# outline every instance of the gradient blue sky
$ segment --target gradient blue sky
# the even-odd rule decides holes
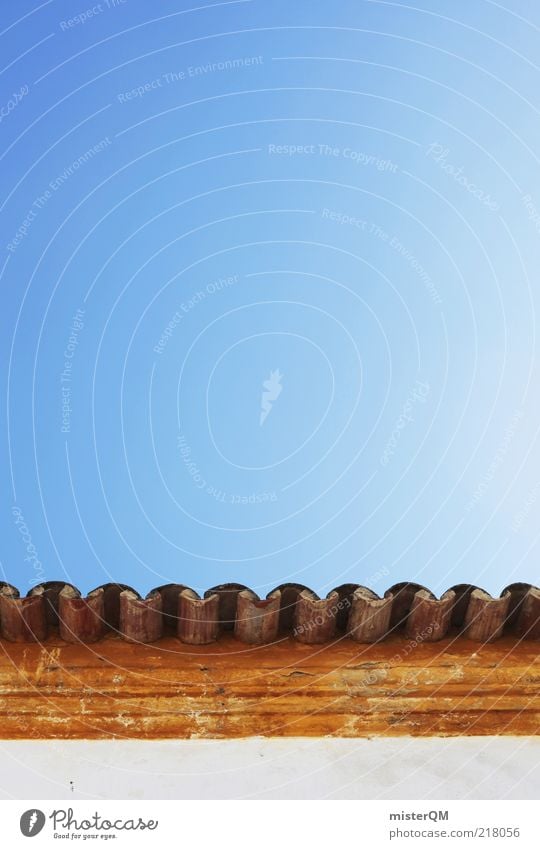
[[[538,520],[540,513],[537,316],[540,249],[540,8],[534,2],[381,2],[377,0],[196,2],[1,2],[0,6],[0,224],[1,490],[0,529],[2,574],[25,591],[40,579],[66,578],[86,590],[108,579],[127,582],[142,590],[174,580],[202,589],[227,580],[243,581],[263,593],[282,581],[300,581],[322,592],[346,580],[369,584],[380,593],[397,580],[414,579],[438,591],[465,580],[497,593],[514,579],[538,583]],[[263,392],[271,404],[261,425]]]

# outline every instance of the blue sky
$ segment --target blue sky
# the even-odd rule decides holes
[[[264,593],[282,581],[300,581],[322,592],[341,582],[371,583],[379,594],[396,581],[413,578],[439,592],[460,581],[475,582],[494,593],[515,579],[538,583],[539,458],[537,321],[540,232],[538,6],[531,2],[415,3],[339,0],[331,4],[261,0],[221,3],[72,2],[21,2],[0,7],[0,170],[1,174],[0,339],[2,508],[0,514],[3,577],[26,590],[39,580],[64,578],[87,590],[108,579],[131,583],[141,591],[174,580],[200,589],[238,579]]]

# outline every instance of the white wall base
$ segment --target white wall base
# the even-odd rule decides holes
[[[150,741],[0,741],[0,797],[4,799],[234,799],[245,798],[268,799],[537,799],[540,791],[540,738],[483,737],[479,738],[308,739],[304,738],[277,739]]]

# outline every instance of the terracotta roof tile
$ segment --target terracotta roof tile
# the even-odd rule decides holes
[[[314,644],[329,643],[337,636],[347,636],[360,643],[378,642],[401,630],[410,638],[421,635],[423,641],[438,641],[450,632],[483,643],[498,639],[504,632],[516,634],[523,639],[540,639],[540,589],[529,584],[515,583],[506,587],[497,599],[475,585],[460,584],[450,588],[439,599],[425,587],[412,582],[396,583],[380,597],[370,589],[356,584],[345,584],[335,588],[323,599],[307,587],[293,583],[280,585],[263,599],[244,585],[233,583],[220,585],[207,590],[202,597],[185,585],[169,584],[151,590],[145,598],[128,585],[109,583],[95,589],[84,599],[76,587],[61,581],[49,581],[35,587],[23,599],[15,586],[0,583],[0,630],[3,638],[13,642],[41,641],[59,628],[60,637],[67,642],[94,643],[112,629],[129,642],[150,643],[172,633],[187,644],[202,645],[215,641],[223,631],[233,631],[236,639],[249,644],[272,643],[281,636],[292,636],[301,643]]]

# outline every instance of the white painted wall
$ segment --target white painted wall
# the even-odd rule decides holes
[[[236,799],[240,798],[285,799],[536,799],[540,794],[540,738],[481,737],[469,738],[317,739],[298,738],[213,741],[0,741],[0,799]]]

